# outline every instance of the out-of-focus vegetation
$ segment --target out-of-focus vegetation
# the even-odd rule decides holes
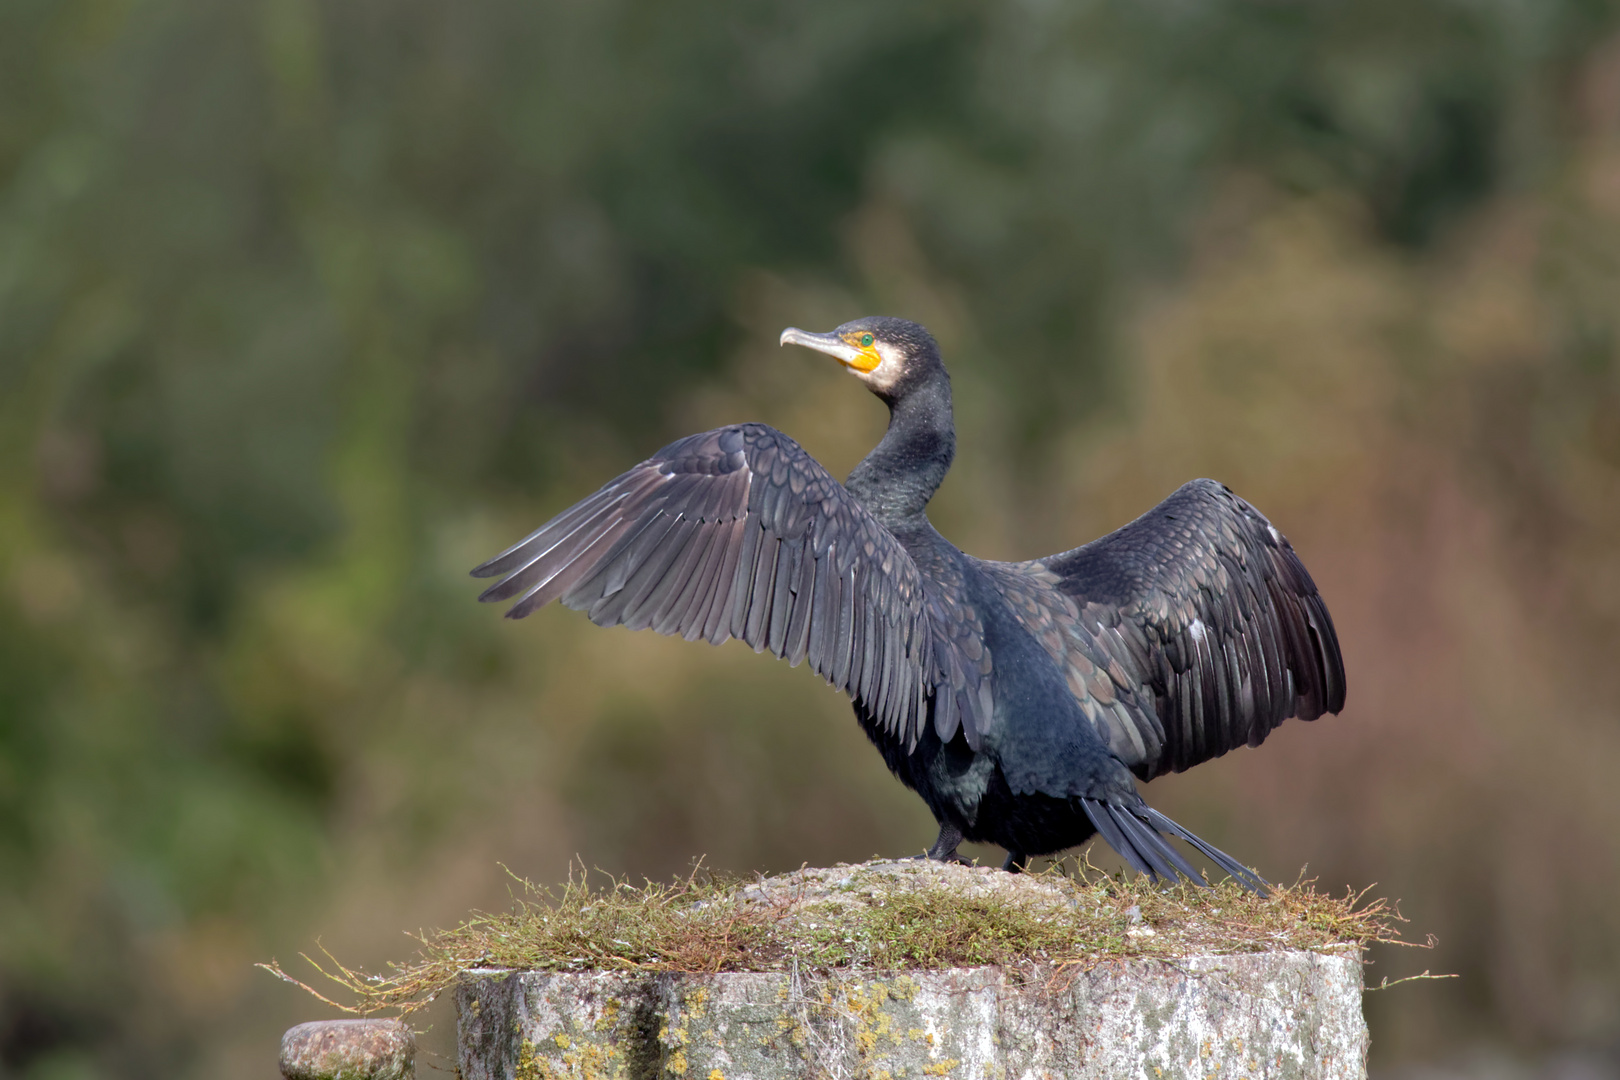
[[[925,808],[887,776],[833,692],[750,652],[603,630],[560,610],[514,625],[475,605],[465,570],[675,435],[732,420],[765,419],[846,470],[881,431],[882,407],[823,361],[776,350],[776,332],[876,312],[913,316],[938,332],[956,379],[962,454],[934,515],[943,532],[979,555],[1024,558],[1062,549],[1123,522],[1197,474],[1226,480],[1292,537],[1338,618],[1351,680],[1349,710],[1151,788],[1155,804],[1277,879],[1308,861],[1326,889],[1376,881],[1441,948],[1420,962],[1463,977],[1371,997],[1375,1065],[1440,1056],[1475,1042],[1529,1054],[1620,1040],[1620,664],[1620,12],[1604,0],[1347,2],[761,3],[10,0],[0,5],[0,1074],[33,1077],[270,1075],[275,1038],[306,1006],[250,962],[324,943],[350,957],[399,955],[398,928],[442,924],[503,901],[502,860],[532,880],[561,880],[572,855],[617,872],[665,877],[697,856],[735,873],[918,850],[933,837]],[[1407,957],[1378,955],[1373,978],[1406,974]]]

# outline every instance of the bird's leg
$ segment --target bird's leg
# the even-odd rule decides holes
[[[957,854],[957,848],[964,838],[962,832],[951,823],[941,822],[938,838],[925,854],[925,858],[937,861],[967,864],[970,861]]]
[[[1024,852],[1013,850],[1009,850],[1007,857],[1003,864],[1003,870],[1012,873],[1020,873],[1026,869],[1028,858]]]

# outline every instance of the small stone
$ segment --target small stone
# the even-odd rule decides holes
[[[285,1080],[410,1080],[415,1077],[414,1060],[416,1045],[410,1029],[400,1020],[332,1020],[304,1023],[289,1029],[281,1039],[280,1070]]]

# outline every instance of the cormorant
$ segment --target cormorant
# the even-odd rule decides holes
[[[922,326],[897,318],[867,316],[822,335],[789,327],[779,339],[832,355],[890,408],[888,432],[841,485],[790,437],[762,423],[738,424],[677,440],[471,572],[478,577],[502,577],[479,600],[517,600],[506,616],[519,619],[556,598],[602,625],[618,624],[719,643],[730,637],[813,669],[851,697],[857,719],[897,777],[924,799],[940,825],[928,857],[951,860],[964,838],[1005,847],[1007,870],[1021,870],[1029,856],[1059,853],[1098,834],[1136,870],[1153,877],[1202,879],[1166,838],[1180,838],[1257,892],[1264,879],[1147,805],[1134,784],[1262,741],[1284,719],[1340,711],[1346,698],[1342,659],[1330,614],[1289,542],[1256,510],[1217,481],[1193,480],[1134,522],[1075,550],[1024,563],[986,561],[962,553],[931,526],[925,508],[954,460],[951,383],[933,338]]]

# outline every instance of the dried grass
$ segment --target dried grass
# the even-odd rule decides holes
[[[411,934],[421,947],[418,956],[377,975],[351,969],[322,948],[322,961],[303,956],[348,1004],[286,974],[276,962],[258,965],[345,1013],[408,1013],[425,1005],[470,969],[679,972],[890,970],[989,965],[1044,966],[1063,970],[1111,961],[1290,949],[1336,951],[1378,942],[1402,944],[1397,907],[1363,893],[1329,897],[1306,880],[1259,897],[1228,881],[1204,890],[1184,884],[1163,889],[1142,878],[1110,878],[1084,868],[1074,877],[1055,869],[1023,877],[904,863],[874,863],[749,882],[722,879],[696,871],[684,880],[635,886],[611,878],[597,887],[581,872],[555,890],[517,878],[513,907],[503,914],[477,913],[453,929]],[[951,874],[983,874],[966,889]]]

